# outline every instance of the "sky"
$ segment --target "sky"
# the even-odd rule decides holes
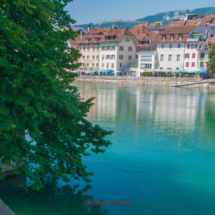
[[[215,7],[215,0],[205,0],[207,1],[199,0],[73,0],[73,2],[69,3],[66,9],[70,14],[72,19],[76,20],[76,24],[83,24],[101,22],[101,21],[117,19],[120,20],[134,20],[142,18],[149,15],[154,15],[157,13],[187,9],[193,9],[207,7]]]

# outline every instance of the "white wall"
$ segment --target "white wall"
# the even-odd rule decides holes
[[[158,61],[159,65],[158,68],[159,70],[161,66],[162,67],[164,68],[160,70],[163,71],[169,71],[176,70],[176,68],[183,69],[184,61],[184,54],[185,44],[183,43],[163,43],[164,44],[164,48],[161,48],[161,45],[162,43],[158,43],[157,48],[158,57]],[[164,59],[165,60],[161,61],[161,57],[162,53],[164,55]],[[180,61],[177,61],[177,57],[178,53],[180,56]],[[169,61],[169,55],[172,55],[172,61]],[[178,49],[178,44],[181,44],[181,47],[179,48]],[[169,45],[172,44],[172,48],[169,48]],[[167,68],[171,68],[172,69],[167,69]]]
[[[140,77],[140,73],[143,72],[153,71],[156,67],[155,67],[157,59],[157,55],[156,51],[150,51],[147,50],[139,52],[138,66],[138,70],[136,74],[137,77]],[[151,61],[141,61],[141,57],[144,56],[151,56]],[[141,69],[141,64],[151,64],[151,68],[149,68]]]
[[[117,42],[113,43],[109,43],[108,42],[104,43],[101,43],[100,46],[99,63],[99,69],[102,70],[107,70],[107,63],[109,63],[109,65],[108,70],[112,70],[117,71],[117,58],[118,46]],[[115,50],[102,50],[102,47],[108,47],[106,46],[111,47],[109,46],[115,47]],[[107,54],[108,55],[110,55],[110,58],[111,58],[112,55],[115,55],[115,59],[110,59],[106,59]],[[111,64],[114,63],[114,68],[111,67]],[[102,59],[102,57],[104,54],[104,59]],[[102,65],[104,62],[104,67],[102,67]]]

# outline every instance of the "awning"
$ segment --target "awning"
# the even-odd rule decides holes
[[[107,73],[113,73],[115,71],[111,70],[107,70]]]
[[[195,73],[193,74],[199,73],[197,74],[206,73],[208,71],[206,70],[193,70],[195,71],[191,71],[187,73],[193,73],[191,74]]]

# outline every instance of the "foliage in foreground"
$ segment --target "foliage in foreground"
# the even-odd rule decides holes
[[[71,70],[81,65],[74,63],[80,57],[80,53],[76,50],[68,47],[65,41],[70,38],[74,39],[76,34],[69,26],[74,22],[63,8],[72,0],[2,0],[0,3],[0,49],[1,53],[0,60],[0,95],[1,99],[0,110],[0,157],[4,156],[3,163],[11,165],[11,161],[15,162],[14,166],[18,168],[17,172],[35,182],[31,185],[33,189],[40,189],[43,185],[40,179],[49,175],[63,177],[64,181],[68,181],[68,175],[75,179],[82,178],[87,182],[90,182],[89,176],[93,175],[93,172],[88,172],[82,162],[82,156],[90,155],[86,152],[87,148],[96,153],[105,152],[104,148],[112,143],[104,139],[106,135],[111,135],[112,132],[104,130],[98,125],[93,126],[86,118],[88,112],[92,104],[92,98],[85,102],[81,100],[76,87],[70,85],[75,79],[76,75],[65,71],[65,69]],[[32,140],[27,140],[23,138],[26,131]],[[71,30],[64,31],[58,30],[67,27]],[[0,177],[3,178],[2,170],[0,170]],[[32,144],[33,141],[38,144]]]

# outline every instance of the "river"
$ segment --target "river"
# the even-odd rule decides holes
[[[74,85],[78,86],[81,97],[85,99],[92,97],[96,97],[88,118],[93,124],[100,124],[103,128],[114,131],[113,135],[108,137],[113,143],[104,154],[93,154],[89,157],[84,158],[84,164],[88,165],[88,170],[95,172],[92,183],[88,185],[82,180],[65,183],[59,178],[51,179],[46,182],[46,187],[39,191],[31,191],[27,193],[19,188],[15,189],[10,188],[0,189],[0,194],[5,203],[18,215],[114,215],[196,215],[210,215],[215,214],[215,90],[191,88],[174,88],[159,86],[152,86],[130,85],[81,83],[76,82]],[[91,205],[96,201],[105,202],[105,205]],[[117,200],[128,204],[117,204]]]

